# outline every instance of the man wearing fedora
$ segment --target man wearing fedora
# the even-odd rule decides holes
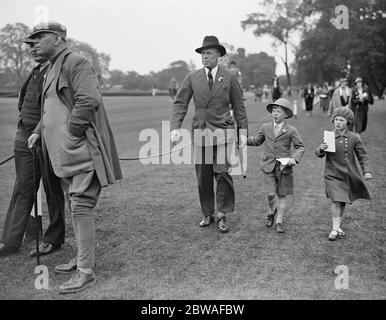
[[[283,221],[284,214],[286,210],[286,195],[293,195],[293,166],[300,162],[305,151],[304,144],[300,135],[296,128],[286,122],[285,119],[291,118],[293,114],[290,101],[284,98],[280,98],[272,103],[267,105],[267,111],[272,114],[272,121],[264,124],[255,136],[248,137],[247,144],[253,146],[259,146],[264,143],[260,167],[264,175],[264,189],[267,193],[268,210],[268,214],[266,218],[266,226],[271,227],[274,223],[276,213],[277,215],[276,224],[275,224],[277,232],[281,233],[285,232]],[[293,145],[295,152],[291,153],[291,145]]]
[[[214,221],[215,203],[217,208],[218,216],[218,225],[220,232],[228,232],[229,228],[226,218],[226,214],[233,212],[235,204],[235,194],[233,180],[229,174],[230,164],[228,160],[230,145],[235,139],[235,120],[240,131],[240,147],[246,146],[247,134],[247,118],[240,86],[237,81],[237,77],[218,65],[219,58],[226,54],[226,50],[219,42],[218,38],[214,36],[206,36],[201,47],[194,50],[201,55],[203,69],[189,73],[184,80],[173,103],[170,138],[172,143],[178,142],[180,138],[180,129],[187,112],[189,103],[193,97],[195,112],[192,123],[193,138],[195,159],[195,167],[198,183],[198,190],[203,218],[199,224],[200,228],[208,226]],[[216,180],[216,190],[214,190],[214,180]],[[233,111],[234,116],[232,118],[230,105]],[[215,131],[217,139],[212,138]]]
[[[77,246],[77,256],[68,263],[54,267],[54,271],[58,273],[69,273],[76,270],[71,279],[59,287],[59,293],[74,293],[84,289],[94,282],[95,252],[95,214],[93,210],[97,203],[100,194],[101,188],[114,183],[122,177],[116,146],[103,103],[97,75],[89,60],[76,53],[71,52],[66,46],[66,28],[62,25],[53,21],[36,25],[28,38],[35,41],[36,53],[51,60],[42,91],[42,115],[41,120],[28,140],[29,147],[34,146],[39,139],[42,146],[44,163],[47,170],[52,170],[61,180],[61,184],[64,192],[69,195],[70,209]]]
[[[29,217],[33,206],[34,197],[33,190],[33,155],[27,144],[28,138],[32,133],[41,118],[41,109],[40,107],[42,86],[49,62],[47,58],[37,54],[35,49],[33,40],[27,39],[24,42],[30,46],[32,57],[37,64],[30,73],[22,87],[19,96],[18,106],[19,114],[17,126],[18,128],[15,139],[14,146],[16,179],[12,195],[5,220],[2,237],[0,243],[0,257],[17,253],[22,243],[24,233],[27,234]],[[39,249],[41,255],[49,254],[59,249],[64,242],[65,235],[64,198],[59,180],[52,174],[43,170],[41,149],[38,145],[36,149],[37,157],[36,165],[37,185],[42,177],[46,197],[49,216],[49,225],[45,232],[42,244]],[[32,250],[31,256],[36,255],[36,251]]]

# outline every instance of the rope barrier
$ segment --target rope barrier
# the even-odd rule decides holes
[[[0,161],[0,165],[2,165],[14,158],[14,154],[11,155]]]
[[[187,147],[191,146],[191,142],[187,144],[182,146],[176,149],[164,153],[151,156],[147,157],[120,157],[119,160],[124,161],[128,161],[143,160],[155,158],[164,156],[181,150]],[[2,165],[14,158],[14,154],[11,155],[0,161],[0,165]]]
[[[177,149],[171,150],[171,151],[160,154],[155,155],[147,157],[120,157],[119,160],[123,161],[128,160],[126,161],[141,160],[145,160],[160,157],[176,152],[181,150],[189,146],[191,146],[191,143],[189,143],[185,145],[180,147]]]
[[[120,157],[119,160],[124,161],[133,161],[150,159],[164,156],[181,150],[192,145],[189,143],[185,145],[173,150],[164,153],[151,156],[147,157]],[[14,158],[14,154],[11,155],[0,161],[0,166],[6,163]],[[255,123],[253,124],[260,123],[261,123],[267,120],[270,115],[268,115],[268,116],[261,120],[256,122],[248,122],[251,123]]]

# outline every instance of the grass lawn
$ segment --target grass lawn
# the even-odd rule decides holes
[[[112,186],[103,189],[97,208],[96,283],[94,287],[78,294],[64,296],[58,295],[58,287],[69,277],[53,273],[54,265],[68,261],[76,253],[70,216],[67,215],[66,243],[59,251],[41,258],[41,263],[50,268],[49,290],[36,290],[34,286],[36,260],[27,256],[35,242],[25,242],[19,254],[0,259],[0,299],[386,299],[385,227],[386,191],[386,172],[385,168],[386,150],[386,102],[377,101],[370,109],[368,130],[362,136],[369,152],[374,178],[368,183],[373,197],[372,201],[359,200],[349,207],[343,223],[348,238],[330,243],[326,238],[331,228],[330,202],[325,195],[323,179],[324,162],[313,154],[320,141],[323,130],[332,128],[332,124],[316,109],[312,118],[306,118],[304,113],[288,122],[297,127],[306,144],[306,151],[302,163],[295,168],[295,195],[289,198],[285,221],[286,231],[283,235],[265,227],[266,203],[262,182],[263,176],[258,167],[262,148],[248,147],[248,165],[247,178],[235,177],[236,211],[228,217],[231,230],[228,234],[220,234],[215,225],[202,229],[197,226],[201,219],[194,165],[144,165],[137,161],[121,161],[124,179]],[[105,97],[105,103],[121,156],[138,156],[139,149],[145,143],[138,140],[140,130],[147,128],[161,129],[161,120],[170,120],[171,103],[168,97]],[[0,102],[0,160],[12,153],[17,117],[16,99],[2,98]],[[14,165],[11,161],[0,167],[0,233],[3,226],[14,182]],[[254,134],[267,118],[266,106],[248,97],[246,101],[250,133]],[[335,267],[345,264],[349,270],[349,289],[335,290]],[[192,105],[183,126],[189,127],[193,109]],[[47,210],[44,202],[44,225],[48,224]]]

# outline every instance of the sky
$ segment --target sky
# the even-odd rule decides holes
[[[0,0],[0,29],[9,23],[22,22],[31,28],[40,17],[44,16],[38,8],[42,8],[50,20],[54,20],[66,25],[68,32],[68,36],[77,40],[87,42],[99,52],[103,52],[111,56],[110,69],[118,69],[124,71],[136,71],[142,74],[147,74],[151,71],[157,72],[167,67],[172,61],[183,60],[188,62],[192,61],[198,68],[202,66],[200,55],[193,51],[202,45],[203,38],[207,35],[216,35],[220,42],[230,44],[237,48],[241,47],[246,49],[246,53],[257,53],[263,51],[275,57],[277,64],[276,74],[285,74],[285,70],[281,59],[282,49],[275,49],[272,45],[273,39],[268,36],[264,36],[257,38],[253,35],[252,29],[243,30],[240,23],[249,13],[258,12],[258,0]],[[293,53],[288,58],[293,61]]]

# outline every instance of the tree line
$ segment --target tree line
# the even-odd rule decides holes
[[[381,96],[386,86],[386,1],[381,0],[303,0],[257,0],[258,12],[248,14],[239,24],[246,31],[251,29],[256,37],[266,34],[271,35],[274,47],[283,47],[284,53],[282,60],[287,74],[280,82],[286,86],[302,86],[308,82],[319,84],[326,82],[332,83],[344,75],[352,81],[357,76],[362,77],[376,95]],[[127,71],[109,69],[110,56],[95,49],[85,42],[69,38],[68,43],[71,49],[81,53],[91,60],[100,76],[103,87],[118,86],[127,90],[149,90],[155,86],[159,89],[167,89],[173,75],[180,84],[187,73],[196,69],[194,63],[181,60],[172,62],[160,71],[142,75],[133,70]],[[21,23],[7,24],[0,31],[0,90],[6,88],[19,89],[33,64],[28,51],[28,47],[22,41],[30,31],[28,27]],[[229,44],[223,44],[227,49],[228,54],[220,62],[227,67],[230,61],[235,61],[242,74],[243,87],[270,85],[276,68],[276,59],[264,52],[247,54],[244,48],[236,48]],[[348,28],[337,28],[335,24],[336,16],[335,10],[338,4],[346,6],[348,10]],[[295,60],[293,64],[289,63],[288,56],[290,51],[294,52]],[[293,39],[300,39],[300,43],[294,43]]]
[[[187,73],[196,69],[194,63],[181,60],[172,62],[165,68],[157,72],[151,72],[148,74],[140,74],[136,71],[109,70],[109,66],[111,58],[109,54],[99,52],[86,42],[68,38],[67,43],[70,49],[81,54],[90,60],[94,66],[100,78],[103,90],[107,90],[112,87],[118,87],[118,90],[149,90],[155,87],[161,90],[167,90],[171,79],[175,77],[180,84],[185,77]],[[21,23],[8,24],[0,30],[0,91],[17,93],[29,72],[35,64],[30,55],[28,45],[22,42],[30,32],[30,29],[25,25]],[[264,52],[247,54],[243,48],[236,49],[231,45],[226,44],[229,53],[222,59],[222,63],[226,68],[230,61],[235,61],[243,75],[243,86],[257,85],[261,86],[266,83],[270,83],[276,67],[275,59]]]
[[[381,96],[386,86],[386,1],[382,0],[260,0],[258,3],[260,10],[247,16],[241,23],[243,30],[252,29],[256,37],[266,34],[272,36],[274,46],[282,46],[284,50],[283,62],[285,67],[288,86],[289,84],[301,85],[309,82],[320,84],[326,82],[332,83],[341,77],[348,77],[351,83],[355,77],[361,76],[376,95]],[[293,50],[296,57],[294,64],[290,66],[288,60],[288,50]],[[337,27],[337,18],[347,19],[347,26]],[[296,44],[292,40],[300,36],[300,43]],[[336,12],[338,5],[346,10]]]

